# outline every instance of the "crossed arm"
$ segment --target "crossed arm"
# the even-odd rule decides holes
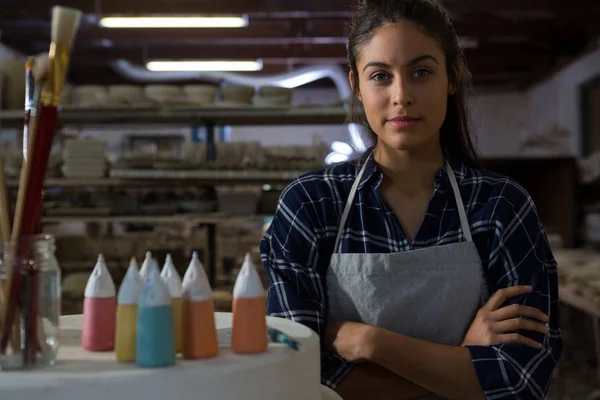
[[[354,322],[343,322],[328,325],[325,338],[325,344],[351,362],[358,363],[336,389],[345,400],[362,399],[366,393],[379,398],[410,399],[430,393],[435,393],[449,399],[486,399],[475,369],[470,352],[466,346],[471,345],[489,346],[513,343],[540,349],[544,345],[515,332],[523,330],[545,335],[548,331],[546,324],[548,317],[536,308],[516,305],[504,307],[499,307],[510,299],[530,293],[533,289],[525,285],[498,290],[478,313],[465,337],[461,346],[447,346],[411,338],[386,330]]]

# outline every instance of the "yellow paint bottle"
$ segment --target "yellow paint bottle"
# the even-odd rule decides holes
[[[137,321],[138,299],[142,284],[142,281],[137,268],[137,261],[132,257],[128,271],[119,289],[116,321],[115,340],[115,355],[118,362],[135,362],[136,358],[136,327]]]
[[[182,287],[182,280],[173,263],[171,255],[167,254],[161,274],[163,280],[169,289],[172,301],[174,325],[175,343],[176,351],[180,353],[182,346],[182,307],[181,303]]]

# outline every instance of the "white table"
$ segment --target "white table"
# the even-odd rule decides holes
[[[216,358],[199,362],[179,360],[175,366],[161,369],[147,369],[138,367],[134,364],[125,364],[116,362],[113,352],[90,353],[83,350],[80,344],[82,315],[61,317],[61,345],[56,366],[30,371],[0,372],[0,399],[29,400],[37,398],[45,400],[107,400],[111,387],[118,387],[126,400],[144,400],[149,397],[144,392],[144,383],[152,387],[153,395],[156,390],[169,390],[180,391],[182,387],[202,387],[199,377],[211,383],[226,375],[239,382],[243,379],[260,379],[261,367],[273,363],[279,365],[282,361],[302,364],[303,368],[293,373],[308,374],[299,378],[299,382],[313,381],[317,379],[318,365],[315,372],[315,355],[319,350],[319,339],[316,333],[304,326],[285,319],[267,317],[268,325],[283,331],[300,342],[303,350],[298,355],[283,345],[271,344],[267,353],[250,356],[235,355],[229,349],[231,330],[231,313],[215,313],[215,319],[219,335],[220,355]],[[335,392],[321,385],[322,400],[342,400]],[[285,371],[280,371],[281,377],[273,376],[274,381],[288,378]],[[132,379],[137,383],[137,387],[131,387],[127,382]],[[270,388],[264,388],[266,399],[269,394]],[[155,387],[157,380],[161,381],[160,388]],[[210,397],[197,396],[198,400]],[[173,398],[181,398],[175,393]]]

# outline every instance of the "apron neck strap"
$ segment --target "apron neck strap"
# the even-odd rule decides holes
[[[461,196],[457,181],[453,170],[450,164],[446,160],[446,166],[450,180],[451,185],[454,195],[460,220],[462,230],[464,235],[467,242],[472,242],[472,237],[471,232],[467,217],[466,212]]]
[[[356,178],[353,184],[344,208],[340,221],[336,237],[335,244],[333,249],[334,253],[338,252],[338,248],[348,215],[350,211],[352,204],[363,175],[367,165],[373,153],[372,151],[365,161]]]
[[[472,236],[465,209],[460,193],[457,181],[453,170],[450,164],[446,161],[446,166],[450,182],[456,203],[462,230],[467,242],[472,242]],[[333,250],[337,254],[343,231],[359,185],[367,165],[373,153],[371,153],[366,159],[357,176],[353,184],[347,200],[340,221]]]

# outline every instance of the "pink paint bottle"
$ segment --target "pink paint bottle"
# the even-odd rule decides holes
[[[114,283],[101,253],[88,281],[85,289],[83,309],[82,346],[85,350],[92,351],[110,351],[114,349],[115,330],[116,322],[116,291]]]

